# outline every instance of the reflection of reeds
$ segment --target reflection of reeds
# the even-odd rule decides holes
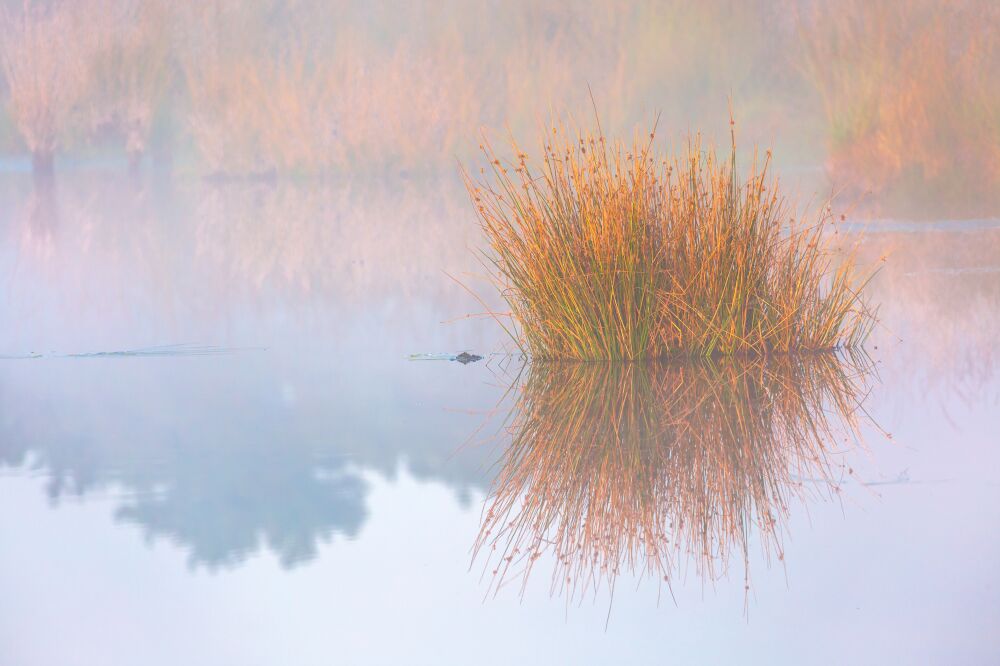
[[[669,581],[684,558],[690,558],[699,573],[712,578],[725,571],[731,552],[746,561],[752,532],[757,532],[765,554],[781,553],[781,530],[792,501],[808,493],[804,480],[818,480],[817,490],[837,491],[838,471],[830,456],[836,437],[855,439],[859,396],[868,359],[820,354],[804,358],[782,357],[767,361],[730,359],[718,364],[532,364],[516,398],[509,425],[512,441],[502,458],[474,552],[485,558],[495,589],[511,579],[525,583],[539,557],[550,552],[555,564],[550,591],[579,597],[606,584],[612,586],[622,570]]]
[[[827,209],[812,226],[788,224],[791,210],[769,173],[770,151],[762,164],[755,157],[745,181],[737,172],[734,136],[730,153],[721,160],[695,140],[679,156],[659,156],[652,145],[653,137],[608,145],[603,134],[554,127],[545,144],[543,162],[537,166],[513,143],[517,162],[504,164],[487,143],[484,151],[491,164],[491,183],[466,180],[489,244],[498,287],[509,303],[520,332],[513,334],[519,346],[540,358],[633,359],[678,353],[699,355],[782,352],[856,347],[865,339],[874,316],[862,297],[850,254],[835,266],[822,231],[831,218]]]

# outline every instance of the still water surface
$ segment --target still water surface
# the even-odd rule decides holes
[[[474,275],[477,232],[463,195],[450,180],[356,185],[209,184],[155,179],[139,184],[109,174],[85,173],[60,180],[54,195],[36,193],[28,176],[4,175],[0,185],[0,548],[0,663],[16,665],[434,663],[996,663],[1000,650],[1000,383],[1000,220],[955,221],[853,220],[843,233],[864,236],[862,251],[869,262],[887,258],[873,290],[883,321],[869,347],[873,365],[859,381],[855,437],[826,393],[809,403],[809,413],[838,432],[819,450],[788,454],[797,413],[786,399],[826,390],[744,372],[734,384],[731,367],[694,375],[522,376],[511,394],[517,364],[498,356],[471,365],[406,359],[413,352],[500,351],[504,342],[494,323],[462,317],[481,308],[445,271],[487,291]],[[602,498],[621,510],[604,516],[603,565],[632,552],[611,584],[599,575],[584,589],[559,585],[571,554],[578,567],[590,561],[574,539],[541,550],[529,576],[494,577],[487,530],[493,501],[507,497],[529,527],[598,523]],[[569,422],[597,435],[610,425],[602,411],[626,385],[627,406],[660,424],[650,430],[616,430],[640,452],[625,464],[533,448],[518,459],[509,447],[525,429],[525,394],[543,417],[532,432],[553,433]],[[659,536],[640,527],[675,522],[678,536],[664,569],[649,570],[648,558]],[[697,461],[652,455],[669,435],[671,452],[694,440],[718,444],[719,456]],[[695,388],[663,419],[662,389],[684,383]],[[648,480],[613,498],[599,489],[615,477]],[[682,522],[731,527],[683,531]],[[748,425],[734,414],[767,415]],[[529,528],[523,543],[541,543]]]

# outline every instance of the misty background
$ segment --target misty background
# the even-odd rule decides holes
[[[483,130],[501,144],[508,128],[525,147],[534,148],[540,128],[552,117],[593,123],[592,91],[603,128],[611,136],[648,131],[659,114],[660,137],[673,144],[698,131],[714,142],[727,142],[730,99],[744,156],[757,144],[774,149],[780,173],[814,175],[803,195],[839,193],[847,206],[866,214],[915,217],[995,215],[1000,167],[1000,7],[986,0],[936,1],[844,0],[834,3],[789,0],[616,2],[492,1],[397,2],[88,0],[33,2],[5,1],[1,24],[3,69],[0,145],[5,169],[23,169],[30,155],[37,170],[47,171],[54,156],[61,170],[120,161],[135,170],[146,165],[185,174],[221,177],[337,178],[458,176],[457,163],[475,164]]]

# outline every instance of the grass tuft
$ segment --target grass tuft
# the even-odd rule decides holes
[[[630,360],[679,354],[701,356],[831,350],[860,346],[874,324],[874,312],[860,293],[870,277],[858,278],[852,251],[836,258],[825,232],[833,217],[827,207],[811,222],[799,221],[770,172],[771,153],[754,157],[745,178],[737,170],[735,131],[729,153],[721,158],[695,135],[678,155],[662,155],[654,149],[655,130],[633,140],[609,142],[602,133],[558,125],[545,135],[541,162],[532,159],[511,139],[515,159],[503,161],[487,141],[482,148],[490,166],[477,181],[466,173],[466,183],[490,247],[484,254],[499,290],[510,306],[511,334],[522,351],[547,359]]]

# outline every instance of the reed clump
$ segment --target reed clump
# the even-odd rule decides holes
[[[720,156],[696,136],[677,154],[662,154],[654,148],[655,130],[629,143],[608,141],[602,132],[557,125],[546,136],[541,162],[534,161],[511,140],[515,159],[502,161],[488,141],[482,147],[490,166],[481,179],[465,178],[490,248],[483,253],[497,286],[510,308],[511,326],[506,327],[518,346],[538,359],[632,360],[677,354],[703,356],[828,350],[859,347],[871,329],[875,314],[861,293],[868,280],[859,276],[850,250],[837,257],[825,232],[834,219],[827,207],[812,221],[798,219],[770,171],[770,151],[760,160],[756,151],[745,178],[737,171],[735,131],[729,154]]]

